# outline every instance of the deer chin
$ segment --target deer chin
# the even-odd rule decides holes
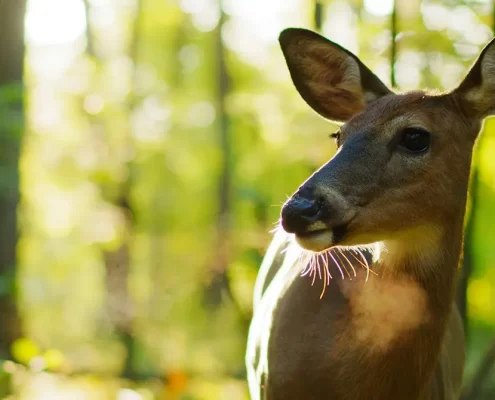
[[[334,236],[332,230],[328,229],[323,230],[315,231],[303,234],[302,235],[298,234],[295,235],[295,240],[303,249],[312,251],[317,252],[323,251],[327,249],[333,245],[334,240]]]
[[[295,240],[303,249],[308,250],[315,252],[320,252],[328,249],[340,243],[344,237],[346,230],[346,226],[338,226],[338,227],[315,230],[301,234],[295,234]]]

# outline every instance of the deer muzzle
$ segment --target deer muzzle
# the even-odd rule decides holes
[[[294,234],[297,242],[305,249],[315,251],[321,251],[334,245],[341,241],[345,235],[346,227],[352,213],[349,213],[349,206],[346,200],[336,191],[326,188],[324,189],[305,184],[284,204],[281,214],[281,223],[283,228],[286,232]]]

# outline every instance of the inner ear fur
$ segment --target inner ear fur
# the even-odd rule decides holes
[[[371,101],[388,94],[392,93],[383,82],[364,65],[354,54],[314,32],[299,28],[290,28],[285,30],[280,34],[279,41],[294,85],[303,98],[314,110],[325,118],[337,121],[345,121],[361,111]]]

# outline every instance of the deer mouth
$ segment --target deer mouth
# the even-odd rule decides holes
[[[317,252],[321,252],[339,244],[344,239],[348,225],[341,225],[331,228],[323,228],[301,233],[295,233],[296,242],[305,249]]]

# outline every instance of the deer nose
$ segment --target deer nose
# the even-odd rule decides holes
[[[287,233],[305,233],[311,224],[321,219],[324,207],[324,200],[319,197],[314,198],[305,196],[301,193],[297,193],[282,207],[281,218],[282,226]]]

